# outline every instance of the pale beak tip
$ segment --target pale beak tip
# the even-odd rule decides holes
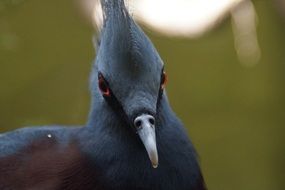
[[[152,164],[152,165],[155,170],[158,166],[158,164]]]
[[[158,159],[157,152],[156,150],[154,154],[149,154],[153,156],[150,156],[150,160],[151,160],[152,167],[156,169],[158,166]]]

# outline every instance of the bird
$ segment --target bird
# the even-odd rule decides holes
[[[0,134],[0,190],[177,190],[207,190],[201,170],[197,153],[182,123],[174,113],[169,103],[165,88],[167,80],[164,64],[152,42],[133,19],[129,12],[123,0],[100,0],[103,13],[103,25],[99,35],[96,57],[92,69],[90,80],[91,101],[90,112],[86,124],[82,126],[43,126],[22,128]]]

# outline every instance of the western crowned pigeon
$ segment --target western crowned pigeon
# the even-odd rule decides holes
[[[165,90],[166,76],[163,63],[152,43],[128,13],[123,0],[101,0],[104,24],[101,31],[97,54],[91,77],[91,88],[92,100],[89,118],[85,126],[81,127],[67,127],[59,126],[24,128],[14,131],[5,133],[0,135],[0,190],[206,190],[194,147],[185,132],[183,126],[170,107]]]

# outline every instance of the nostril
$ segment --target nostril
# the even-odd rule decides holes
[[[155,122],[154,118],[150,117],[152,118],[149,118],[149,121],[152,126],[153,124],[154,126]]]
[[[139,116],[134,120],[134,122],[133,123],[136,128],[139,129],[145,127],[143,126],[150,127],[154,127],[155,123],[155,118],[152,116],[147,114],[143,114]]]
[[[137,128],[140,128],[142,124],[142,121],[140,120],[136,120],[135,123],[134,123]]]

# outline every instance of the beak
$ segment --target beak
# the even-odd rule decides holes
[[[156,143],[155,126],[155,120],[153,116],[147,114],[143,114],[143,115],[138,116],[134,121],[135,126],[137,127],[137,132],[148,154],[150,160],[154,169],[158,167],[158,156]]]

